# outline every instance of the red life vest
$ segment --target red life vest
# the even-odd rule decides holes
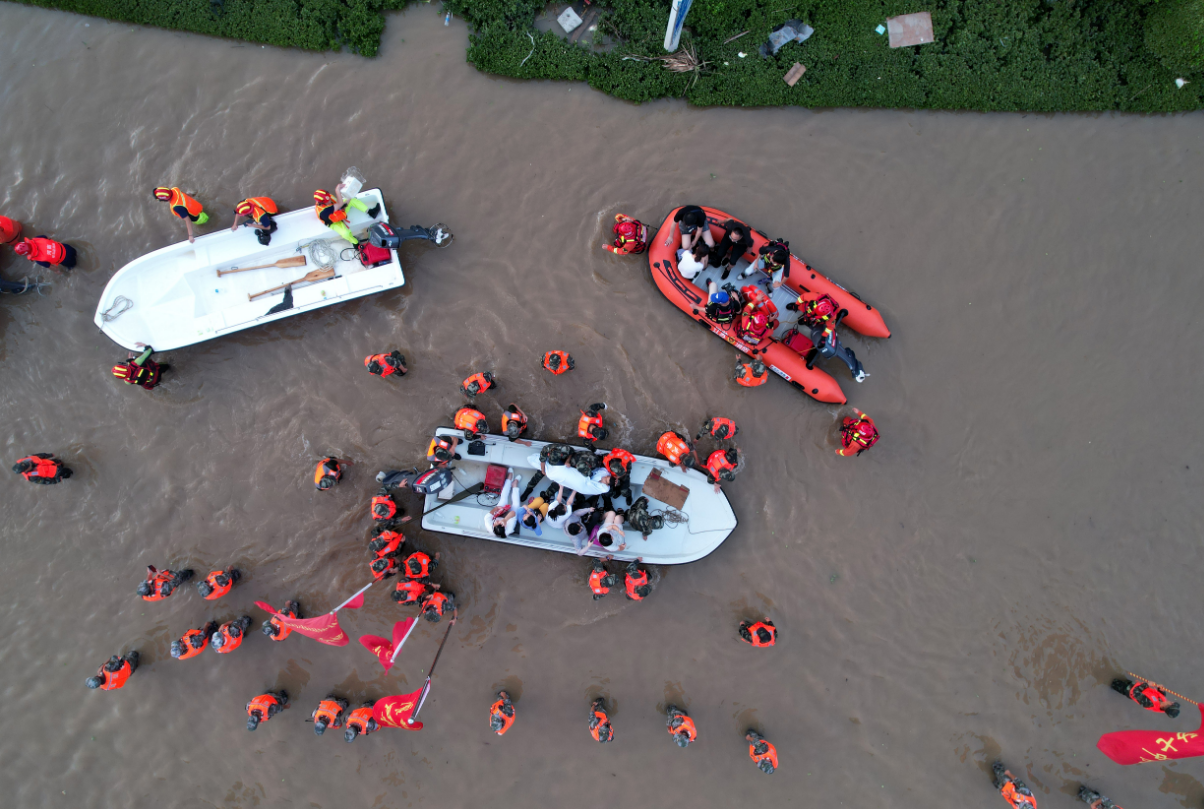
[[[575,364],[571,356],[566,352],[558,350],[556,351],[550,351],[545,354],[542,363],[542,367],[555,375],[559,375],[565,373],[573,368]],[[551,360],[554,356],[558,361],[555,367],[552,366]]]
[[[378,546],[374,553],[375,558],[380,558],[388,556],[395,555],[398,550],[405,540],[404,535],[398,532],[387,530],[380,533],[379,535],[370,545],[375,544]]]
[[[342,466],[337,459],[328,457],[319,462],[315,470],[314,479],[315,487],[320,491],[331,487],[342,478]],[[324,488],[322,482],[327,479],[331,480]]]
[[[28,456],[17,460],[18,464],[28,461],[34,464],[33,468],[20,474],[27,480],[31,480],[35,478],[41,478],[52,479],[58,476],[62,465],[59,460],[39,458],[35,456]]]
[[[176,659],[183,660],[187,660],[200,654],[209,644],[209,637],[203,629],[190,629],[179,640],[179,644],[183,651]]]
[[[1022,794],[1018,791],[1013,781],[1009,780],[1001,787],[1001,794],[1008,803],[1015,809],[1036,809],[1037,804],[1034,796]]]
[[[771,622],[759,621],[745,628],[741,634],[742,638],[756,648],[762,648],[775,646],[776,640],[776,628]],[[762,640],[758,634],[762,631],[767,632],[770,638],[766,641]],[[748,637],[744,637],[744,632],[748,632]]]
[[[234,626],[234,622],[228,622],[221,626],[217,634],[221,636],[222,641],[220,648],[214,645],[214,651],[220,654],[227,654],[232,652],[238,648],[245,638],[245,633],[239,628]],[[238,629],[238,634],[236,635],[231,632],[232,629]]]
[[[440,616],[445,615],[450,608],[451,599],[446,595],[441,592],[431,592],[424,600],[421,606],[421,612],[424,614],[433,610]]]
[[[734,438],[738,432],[738,427],[733,420],[723,417],[711,418],[706,426],[706,432],[716,439],[721,440]]]
[[[236,214],[247,217],[257,224],[263,224],[263,215],[268,214],[274,215],[278,213],[278,207],[272,199],[267,197],[252,197],[243,200],[235,206]]]
[[[491,729],[495,724],[495,720],[500,721],[501,727],[494,731],[500,736],[505,734],[511,727],[515,719],[515,714],[512,706],[511,706],[509,715],[503,710],[506,701],[499,699],[493,703],[490,709]]]
[[[604,569],[595,569],[590,574],[588,583],[593,594],[597,596],[602,596],[609,593],[610,589],[606,582],[610,574]]]
[[[722,480],[722,472],[727,471],[734,473],[736,466],[727,459],[726,454],[726,450],[716,450],[708,457],[705,467],[715,482]]]
[[[378,494],[372,498],[370,506],[373,520],[382,521],[391,519],[397,514],[397,508],[396,504],[391,497],[386,494]]]
[[[845,418],[840,429],[842,449],[837,450],[837,454],[844,456],[857,455],[873,446],[880,437],[872,419],[862,413],[856,420],[850,417]]]
[[[826,294],[816,296],[816,293],[805,293],[797,298],[796,304],[798,308],[800,321],[806,326],[811,327],[828,323],[840,310],[840,305],[830,296]]]
[[[102,665],[98,673],[103,682],[99,689],[106,691],[111,690],[116,690],[122,688],[133,672],[133,668],[130,664],[128,660],[122,659],[120,668],[115,672],[109,671]]]
[[[281,701],[274,695],[270,694],[264,694],[254,698],[246,705],[246,715],[254,717],[257,713],[259,724],[269,720],[271,716],[271,707],[281,705]]]
[[[234,584],[233,577],[226,571],[219,570],[210,572],[205,580],[211,589],[211,593],[202,597],[206,600],[216,600],[220,598],[230,591]],[[218,577],[223,575],[227,581],[224,585],[220,584]]]
[[[430,573],[431,557],[419,550],[405,559],[405,575],[411,579],[424,579],[429,577]]]
[[[148,571],[147,580],[151,586],[151,594],[147,596],[140,596],[145,601],[156,601],[163,600],[169,597],[171,593],[163,594],[163,586],[174,581],[176,574],[169,570],[162,570],[153,574]]]
[[[1146,709],[1157,712],[1163,712],[1165,708],[1171,705],[1172,701],[1160,691],[1147,683],[1137,682],[1130,689],[1129,697]],[[1144,697],[1152,703],[1147,706],[1142,703],[1139,697]]]
[[[286,626],[281,623],[277,615],[273,615],[270,619],[270,624],[278,631],[274,634],[269,636],[273,641],[282,641],[290,635],[293,630],[291,627]],[[292,610],[282,610],[280,614],[293,619],[297,617],[296,612]]]
[[[605,741],[611,741],[614,737],[613,727],[610,725],[608,715],[603,711],[594,708],[591,715],[590,730],[591,736],[597,741],[604,742],[600,735],[603,728],[607,728],[610,732],[608,737]]]
[[[488,433],[488,426],[487,421],[483,413],[474,409],[466,407],[456,411],[453,423],[454,427],[463,431],[471,435],[478,433]]]
[[[388,355],[383,353],[371,355],[365,358],[364,363],[365,367],[372,373],[376,374],[383,378],[398,372],[398,370],[392,363],[392,358]],[[371,368],[374,362],[379,368],[379,371],[375,371]]]
[[[52,265],[60,265],[67,255],[64,245],[53,240],[41,237],[34,238],[24,238],[23,243],[29,246],[29,251],[25,257],[32,261],[43,262]]]
[[[673,431],[667,431],[659,437],[656,448],[657,452],[667,458],[671,464],[678,466],[682,465],[682,461],[691,451],[691,447],[687,439]]]
[[[370,564],[370,569],[375,580],[379,581],[385,578],[398,567],[398,563],[395,557],[389,557],[381,556],[373,560]]]
[[[625,575],[625,587],[627,596],[634,601],[642,600],[646,597],[636,592],[636,588],[641,587],[649,583],[647,572],[643,570],[638,570],[638,576],[633,576],[629,571]]]
[[[750,758],[759,766],[762,761],[768,761],[774,771],[778,768],[778,758],[776,748],[773,744],[764,740],[757,742],[750,742],[749,751]]]
[[[131,359],[112,367],[112,374],[128,384],[141,386],[149,390],[154,388],[158,383],[160,375],[160,365],[149,359],[145,360],[143,365],[139,366]]]
[[[406,579],[408,580],[399,581],[395,589],[395,593],[401,594],[400,597],[394,597],[394,600],[403,605],[417,604],[421,602],[427,591],[427,585],[419,581]]]
[[[528,417],[519,409],[515,407],[514,411],[507,410],[502,413],[501,420],[501,431],[504,435],[509,433],[509,426],[512,422],[519,425],[518,436],[526,431],[528,421]]]
[[[613,449],[603,457],[603,466],[609,471],[612,476],[621,477],[628,475],[632,465],[636,460],[635,456],[629,452],[623,449]]]
[[[311,720],[317,725],[321,719],[325,719],[327,727],[333,729],[337,729],[342,727],[341,721],[344,711],[337,701],[329,700],[322,700],[311,716]]]
[[[451,442],[440,436],[433,437],[428,447],[427,459],[431,461],[437,461],[443,463],[451,461],[454,455],[454,449]],[[503,415],[503,423],[505,423],[505,418]]]
[[[736,380],[739,385],[746,387],[756,387],[765,384],[768,380],[768,368],[759,377],[754,373],[751,362],[746,362],[742,364],[741,371]]]
[[[579,411],[581,414],[577,428],[577,436],[588,441],[602,440],[595,432],[601,433],[604,429],[602,416],[599,414],[590,415],[583,411]]]
[[[0,243],[5,244],[13,244],[21,234],[22,228],[21,223],[4,216],[0,216]]]
[[[315,211],[321,221],[330,225],[347,219],[347,213],[343,210],[336,210],[337,200],[333,195],[324,190],[314,191]]]
[[[740,336],[753,343],[759,343],[771,332],[771,322],[765,312],[746,308],[742,314],[739,329]]]
[[[634,220],[627,219],[616,223],[613,227],[613,231],[616,236],[612,246],[607,246],[611,252],[625,255],[642,253],[646,250],[648,239],[648,227],[642,223]]]
[[[369,724],[373,719],[373,711],[371,707],[365,707],[363,706],[351,712],[346,721],[347,728],[354,728],[358,731],[358,735],[367,735],[376,729],[375,723]]]
[[[476,384],[478,388],[476,393],[481,393],[486,391],[494,385],[483,373],[478,372],[465,379],[462,383],[461,389],[465,394],[474,395],[470,389],[470,385]]]
[[[684,732],[687,736],[689,742],[694,742],[697,738],[696,726],[691,718],[682,714],[674,718],[681,721],[676,727],[669,725],[668,732],[672,737]]]

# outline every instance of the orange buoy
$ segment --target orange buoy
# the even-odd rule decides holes
[[[0,215],[0,243],[7,244],[12,244],[21,236],[22,230],[22,223]]]

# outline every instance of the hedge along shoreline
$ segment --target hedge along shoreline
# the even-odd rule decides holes
[[[467,20],[471,31],[467,59],[482,71],[515,78],[582,81],[603,92],[634,102],[681,96],[701,106],[893,107],[991,111],[1088,111],[1177,112],[1204,108],[1204,0],[694,0],[681,42],[707,65],[696,73],[673,73],[649,57],[661,56],[670,0],[594,0],[600,29],[616,41],[606,53],[534,29],[534,18],[545,9],[545,0],[443,0],[444,7]],[[135,23],[312,50],[347,49],[368,57],[377,53],[384,24],[383,11],[404,8],[411,0],[20,0],[31,4]],[[935,42],[893,50],[874,29],[889,17],[919,11],[931,12]],[[806,43],[790,43],[766,60],[757,51],[772,29],[790,19],[799,19],[816,30]],[[792,89],[781,78],[796,61],[807,66],[803,77]],[[744,30],[749,33],[730,43],[724,41]],[[1189,80],[1180,89],[1174,79]]]

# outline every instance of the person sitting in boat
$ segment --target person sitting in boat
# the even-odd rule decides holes
[[[434,436],[428,446],[426,460],[434,466],[443,466],[454,460],[460,460],[461,456],[456,452],[456,448],[460,442],[460,438],[456,436]]]
[[[691,281],[709,265],[710,250],[704,241],[698,240],[691,249],[681,248],[677,249],[677,268],[684,278]]]
[[[828,359],[834,357],[840,359],[849,369],[855,381],[861,383],[869,376],[852,350],[843,345],[835,331],[840,322],[848,313],[848,309],[841,309],[832,320],[826,317],[813,320],[810,338],[816,348],[807,359],[807,368],[811,369],[818,358]]]
[[[770,290],[779,288],[782,284],[790,261],[789,243],[779,239],[763,245],[758,251],[758,259],[740,276],[741,280],[755,275],[759,271],[766,273],[769,277],[767,286]]]
[[[380,202],[370,208],[360,200],[353,197],[348,200],[343,200],[343,184],[339,183],[334,189],[334,195],[320,188],[314,192],[314,211],[326,226],[353,244],[361,243],[347,226],[347,210],[348,206],[364,212],[374,219],[380,212]]]
[[[513,469],[508,469],[507,473],[499,499],[498,504],[487,513],[484,520],[486,529],[499,538],[504,538],[516,530],[518,521],[518,513],[520,506],[519,491],[520,477],[516,476]]]
[[[664,528],[664,516],[652,514],[649,509],[649,499],[645,496],[640,496],[627,510],[625,516],[625,523],[641,533],[642,537],[646,540],[652,532]]]
[[[685,249],[691,249],[698,239],[702,239],[710,249],[716,246],[707,221],[707,215],[701,207],[694,205],[687,205],[680,208],[674,216],[674,221],[681,234],[681,247]]]
[[[611,509],[604,512],[602,520],[591,530],[591,542],[609,552],[620,552],[626,549],[625,534],[622,528],[626,514],[622,512]],[[614,544],[616,541],[619,543],[616,548]]]
[[[772,319],[769,312],[765,309],[750,303],[745,306],[738,325],[738,334],[740,338],[754,345],[758,344],[765,339],[771,336],[777,325],[777,321]]]
[[[541,496],[536,496],[519,509],[518,515],[521,526],[533,531],[538,536],[542,536],[542,530],[541,526],[550,508],[550,504]]]
[[[154,348],[143,343],[139,342],[135,344],[144,351],[136,357],[134,352],[130,352],[126,361],[112,367],[112,373],[127,384],[138,385],[147,390],[152,390],[159,384],[162,374],[170,369],[170,365],[157,363],[150,359],[154,352]]]
[[[603,248],[613,253],[620,255],[640,254],[645,252],[649,238],[649,230],[648,226],[631,217],[620,213],[615,215],[615,224],[612,229],[616,237],[612,245],[604,244]]]
[[[714,266],[723,268],[721,280],[727,279],[731,270],[752,247],[753,243],[747,227],[738,221],[729,219],[724,224],[724,235],[716,248],[711,251],[711,261]]]
[[[736,295],[732,294],[734,290],[728,288],[720,289],[714,280],[708,283],[708,302],[705,308],[706,317],[719,324],[728,324],[733,322],[742,309],[741,304]]]
[[[279,212],[277,204],[270,197],[252,197],[240,201],[234,208],[235,217],[230,232],[236,231],[240,224],[254,228],[260,244],[266,246],[270,244],[271,236],[278,228],[272,216]]]

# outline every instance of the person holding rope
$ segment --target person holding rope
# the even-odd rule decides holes
[[[1135,682],[1122,678],[1117,678],[1111,683],[1111,687],[1118,692],[1126,696],[1147,710],[1165,713],[1168,717],[1175,718],[1180,714],[1180,706],[1178,702],[1173,702],[1167,697],[1168,692],[1152,683],[1139,681]]]

